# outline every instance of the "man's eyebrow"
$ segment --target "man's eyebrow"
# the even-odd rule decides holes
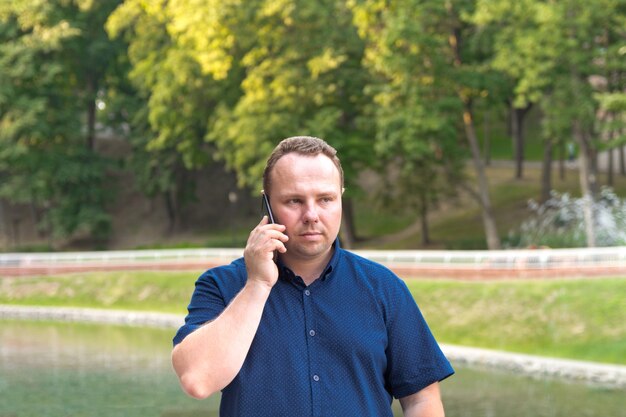
[[[313,193],[314,197],[337,197],[340,193],[334,190],[325,190]],[[307,193],[291,192],[289,193],[281,194],[280,193],[279,198],[283,199],[296,198],[305,198]]]

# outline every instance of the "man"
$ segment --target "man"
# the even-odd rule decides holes
[[[405,284],[388,269],[340,248],[337,238],[342,214],[343,173],[335,150],[320,138],[294,137],[283,140],[268,159],[263,181],[277,224],[269,223],[266,215],[250,234],[242,259],[206,272],[197,281],[186,321],[174,338],[173,365],[184,391],[196,398],[203,398],[222,390],[220,415],[253,417],[274,416],[380,417],[393,415],[391,409],[392,397],[399,398],[406,417],[444,416],[438,382],[454,372],[438,347]]]

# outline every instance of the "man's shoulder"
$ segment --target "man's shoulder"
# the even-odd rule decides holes
[[[365,256],[364,254],[345,249],[341,249],[342,251],[342,260],[349,263],[367,268],[383,271],[387,271],[393,273],[390,269],[381,263],[371,259]]]
[[[246,272],[244,258],[242,257],[232,261],[231,263],[212,267],[204,272],[199,279],[201,281],[212,281],[218,283],[237,285],[242,282],[245,283],[246,277]]]
[[[342,249],[342,259],[343,265],[356,270],[359,272],[361,277],[379,280],[397,282],[402,280],[388,267],[378,262],[368,258],[361,254]]]
[[[344,251],[342,258],[343,262],[343,267],[341,272],[342,278],[349,277],[347,281],[358,288],[366,290],[381,307],[383,311],[387,312],[396,309],[407,300],[412,299],[410,292],[404,280],[403,280],[388,267],[374,260],[367,258],[364,254]],[[401,303],[398,300],[405,300]]]

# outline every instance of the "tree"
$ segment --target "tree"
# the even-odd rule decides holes
[[[390,24],[390,29],[373,35],[365,64],[373,74],[372,80],[366,91],[372,96],[372,105],[367,109],[375,123],[376,137],[375,151],[379,159],[378,167],[383,174],[384,181],[381,187],[381,203],[400,212],[412,211],[418,214],[421,225],[421,245],[427,245],[431,242],[428,224],[428,215],[432,208],[436,207],[443,196],[451,197],[463,182],[462,170],[465,159],[458,146],[455,120],[459,110],[448,98],[439,94],[438,87],[432,83],[433,74],[424,70],[420,64],[420,58],[413,54],[394,50],[394,45],[402,44],[413,28],[412,20],[400,19]],[[365,10],[356,7],[358,19],[364,19]],[[365,37],[370,28],[357,21]]]
[[[212,163],[214,149],[205,142],[209,119],[219,103],[228,102],[231,85],[223,80],[216,79],[205,73],[201,64],[189,49],[178,43],[176,37],[179,33],[171,10],[177,2],[146,2],[138,0],[128,0],[112,14],[107,23],[107,30],[114,39],[123,39],[128,45],[127,54],[130,68],[127,75],[130,86],[126,86],[122,78],[121,88],[110,89],[108,98],[118,114],[124,113],[120,120],[131,127],[127,134],[133,150],[128,160],[142,191],[149,197],[162,196],[169,219],[170,230],[174,231],[179,226],[182,207],[194,198],[196,190],[191,173]]]
[[[280,139],[289,136],[304,134],[322,137],[337,148],[342,157],[347,185],[344,216],[344,244],[349,245],[355,236],[351,226],[350,195],[355,192],[356,174],[360,168],[369,164],[372,156],[370,135],[359,118],[365,99],[362,93],[365,81],[360,65],[364,46],[351,23],[352,15],[343,2],[332,1],[308,2],[258,0],[244,3],[227,1],[196,2],[179,0],[167,4],[166,13],[171,19],[168,28],[175,42],[189,52],[200,65],[203,73],[239,89],[232,100],[220,100],[216,105],[216,111],[209,116],[206,140],[216,147],[216,156],[237,174],[239,184],[259,191],[265,159]]]
[[[614,151],[617,150],[620,163],[620,171],[621,175],[626,175],[624,152],[624,148],[626,145],[626,93],[619,92],[610,92],[596,93],[594,96],[599,104],[599,115],[601,115],[599,122],[599,127],[601,134],[605,140],[602,147],[608,151],[608,179],[607,181],[609,186],[613,186],[614,162]]]
[[[524,146],[524,119],[532,107],[539,99],[548,80],[537,73],[537,69],[526,66],[536,53],[543,53],[538,46],[542,44],[545,34],[540,29],[536,20],[538,2],[534,0],[523,0],[513,3],[496,0],[492,1],[477,0],[475,9],[469,20],[476,25],[479,31],[491,33],[493,41],[491,58],[488,63],[493,69],[507,76],[506,101],[509,107],[510,130],[513,142],[513,152],[515,163],[515,178],[523,178]]]
[[[107,71],[103,61],[91,62],[97,55],[105,59],[116,54],[116,45],[108,43],[102,27],[106,15],[119,2],[110,0],[98,2],[76,0],[52,2],[36,1],[32,2],[16,1],[7,2],[0,12],[0,71],[3,75],[0,82],[0,175],[3,179],[0,186],[0,195],[13,203],[31,203],[41,228],[51,237],[90,236],[102,239],[108,235],[110,220],[105,210],[106,196],[112,192],[104,187],[107,162],[93,151],[93,137],[95,130],[94,110],[98,83]]]
[[[429,1],[372,1],[352,2],[357,17],[356,21],[361,33],[368,41],[367,56],[372,58],[374,69],[382,68],[391,84],[405,80],[417,80],[417,84],[428,87],[414,90],[419,94],[419,103],[430,112],[433,96],[437,100],[432,107],[434,114],[445,115],[445,123],[438,123],[440,129],[450,126],[459,126],[464,135],[472,158],[477,180],[477,189],[470,192],[481,206],[487,244],[490,249],[500,248],[500,242],[489,195],[488,184],[474,123],[474,104],[490,95],[491,86],[500,84],[498,74],[486,71],[483,62],[485,58],[479,33],[465,20],[465,16],[472,12],[472,1],[449,2]],[[439,112],[437,102],[446,109],[446,113]],[[448,112],[454,108],[453,119]]]
[[[614,171],[614,153],[617,152],[619,159],[619,172],[622,176],[626,176],[626,159],[625,155],[626,139],[626,83],[625,79],[626,69],[626,49],[620,40],[624,40],[626,21],[626,6],[622,3],[621,14],[617,9],[606,24],[603,35],[598,39],[599,51],[597,60],[599,69],[599,73],[594,79],[597,91],[594,95],[599,107],[597,112],[598,128],[602,141],[602,149],[608,151],[608,184],[612,187]]]
[[[544,134],[547,140],[547,146],[573,138],[579,149],[579,167],[581,190],[586,202],[585,219],[589,247],[595,245],[593,202],[598,191],[595,161],[600,142],[597,138],[596,121],[598,114],[598,104],[593,98],[597,87],[590,81],[603,73],[604,63],[617,61],[619,48],[612,47],[614,41],[616,46],[623,37],[625,3],[621,0],[605,0],[594,2],[571,0],[547,3],[535,0],[525,0],[512,5],[508,1],[478,1],[474,21],[480,24],[504,24],[508,29],[497,39],[498,45],[494,62],[502,69],[508,68],[517,80],[516,93],[517,99],[524,102],[526,97],[534,96],[532,102],[539,101],[544,114]]]

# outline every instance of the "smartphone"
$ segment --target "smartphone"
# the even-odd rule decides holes
[[[270,203],[269,202],[269,197],[263,191],[262,193],[262,197],[263,213],[268,215],[269,222],[273,224],[276,223],[272,212]],[[273,257],[274,262],[277,262],[278,256],[278,252],[274,250]]]
[[[271,223],[276,223],[271,209],[271,205],[270,205],[268,196],[263,191],[262,196],[263,212],[268,215],[269,221]]]

